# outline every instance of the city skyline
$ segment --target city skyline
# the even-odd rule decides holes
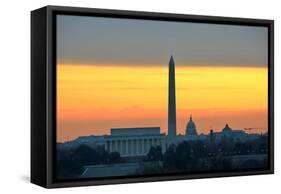
[[[267,132],[267,57],[266,34],[264,29],[260,27],[251,27],[224,25],[215,25],[215,32],[210,32],[209,36],[202,31],[207,24],[199,24],[168,22],[159,22],[159,29],[170,29],[169,27],[176,25],[178,29],[171,30],[166,36],[176,42],[166,49],[161,49],[164,43],[159,44],[154,54],[141,53],[136,46],[138,42],[132,42],[131,38],[142,37],[144,32],[151,37],[155,32],[148,29],[135,34],[124,33],[120,36],[121,31],[132,31],[137,24],[150,26],[150,21],[118,19],[87,17],[76,17],[81,22],[72,21],[70,16],[58,16],[58,30],[57,89],[57,114],[58,122],[57,133],[58,141],[62,142],[73,139],[79,136],[108,134],[110,129],[116,127],[136,127],[159,126],[162,132],[167,132],[168,88],[168,59],[172,53],[175,57],[176,70],[177,132],[183,134],[190,114],[192,114],[197,126],[198,133],[208,133],[211,128],[220,131],[227,122],[231,127],[241,129],[254,127],[263,128],[259,132]],[[191,46],[185,45],[187,51],[183,52],[184,46],[178,42],[188,36],[183,34],[175,37],[170,35],[181,30],[183,31],[190,30],[201,38],[201,43],[190,42]],[[123,44],[129,48],[116,50],[120,45],[115,45],[110,41],[113,32],[124,39],[129,39]],[[208,46],[210,42],[218,40],[219,36],[214,34],[224,30],[226,38],[231,37],[228,43],[218,42],[214,50]],[[88,31],[82,28],[89,36],[81,35],[81,39],[73,40],[68,39],[78,32],[84,23],[88,23]],[[141,49],[155,47],[154,42],[149,38],[141,44]],[[92,25],[105,22],[104,26],[96,26],[97,32],[106,31],[105,35],[94,36]],[[109,35],[108,28],[118,24],[122,25]],[[184,29],[185,25],[197,26],[197,28]],[[110,53],[106,58],[99,52]],[[87,37],[90,42],[81,46]],[[244,49],[232,48],[239,44]],[[99,42],[96,38],[101,38],[104,42]],[[172,43],[169,39],[165,44]],[[128,22],[126,29],[124,22]],[[196,29],[201,33],[195,33]],[[93,39],[98,42],[95,45]],[[133,49],[135,54],[131,56]],[[259,40],[259,47],[256,40]],[[109,48],[110,43],[113,48]],[[123,56],[128,51],[127,56]]]
[[[162,82],[167,84],[167,85],[160,89],[160,94],[155,97],[162,96],[158,105],[153,108],[152,104],[156,99],[149,95],[155,88],[151,87],[147,89],[147,95],[153,99],[153,101],[147,104],[152,107],[141,108],[136,102],[136,106],[122,108],[126,102],[121,100],[120,106],[116,105],[116,110],[107,108],[103,110],[101,106],[96,109],[87,103],[90,99],[86,97],[85,102],[81,102],[75,107],[69,105],[59,113],[67,112],[63,115],[69,118],[68,122],[63,124],[63,119],[60,119],[60,115],[58,115],[59,123],[66,127],[70,131],[66,131],[63,141],[74,139],[79,136],[108,134],[110,129],[116,127],[137,127],[160,126],[162,132],[167,132],[168,93],[168,79]],[[266,132],[267,120],[267,111],[264,103],[262,108],[257,110],[253,109],[256,105],[255,101],[249,102],[248,107],[240,110],[234,107],[244,98],[239,99],[231,105],[227,104],[230,102],[221,103],[221,106],[213,107],[221,99],[217,99],[215,103],[208,103],[208,98],[202,101],[202,96],[199,100],[202,104],[198,107],[194,106],[192,98],[187,101],[180,96],[188,96],[200,97],[201,89],[190,92],[186,89],[192,90],[192,87],[183,88],[177,88],[177,107],[185,107],[182,109],[177,108],[177,128],[178,134],[184,134],[186,124],[191,113],[196,122],[199,133],[208,133],[210,129],[214,129],[215,131],[219,131],[224,127],[225,123],[229,123],[231,127],[241,129],[251,127],[261,127],[265,129],[260,132]],[[133,95],[129,98],[134,98],[138,96],[139,92],[143,92],[144,88],[134,88],[136,95]],[[111,88],[102,88],[102,91],[109,89],[115,91],[120,90],[120,87],[116,86],[110,89]],[[128,90],[132,90],[132,88],[127,88],[125,87],[119,96],[125,95]],[[240,91],[236,88],[229,88],[226,92]],[[112,121],[108,122],[108,113],[116,116],[109,119]],[[122,110],[124,119],[118,116],[120,109]],[[64,92],[70,92],[72,96],[76,96],[72,89]],[[249,85],[245,86],[239,90],[248,90]],[[65,104],[71,103],[71,99],[65,100]],[[247,91],[246,95],[251,97],[251,91]],[[215,90],[220,90],[219,88],[206,91],[209,93]],[[257,76],[257,73],[253,72],[251,77]],[[93,114],[87,114],[87,111],[93,111]],[[210,74],[210,70],[205,69],[206,73]],[[261,69],[259,74],[266,74]],[[97,109],[100,114],[94,114]],[[256,81],[261,84],[264,80]],[[114,101],[113,101],[108,105],[114,105]],[[244,81],[248,76],[244,75]],[[92,127],[93,124],[100,127]],[[240,73],[238,69],[235,74]],[[162,118],[155,117],[155,115],[162,117]],[[233,73],[233,69],[228,70]],[[209,98],[213,98],[214,96],[209,96]],[[229,106],[227,108],[223,107],[227,105]],[[79,108],[80,112],[76,112]],[[168,77],[168,72],[165,73]],[[262,93],[262,90],[257,93]],[[86,129],[84,132],[82,128]],[[143,111],[146,115],[142,114]],[[91,74],[91,71],[87,73]],[[241,84],[242,80],[238,85]],[[63,129],[59,127],[58,129]]]

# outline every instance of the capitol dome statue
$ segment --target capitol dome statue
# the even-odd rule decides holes
[[[190,115],[190,118],[188,122],[186,127],[186,131],[185,135],[197,135],[196,126],[193,120],[192,119],[192,115]]]

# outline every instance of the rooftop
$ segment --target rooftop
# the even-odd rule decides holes
[[[111,135],[114,136],[124,136],[141,135],[160,135],[160,127],[141,127],[139,128],[112,128],[111,131]]]

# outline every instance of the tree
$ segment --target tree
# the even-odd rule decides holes
[[[191,148],[193,152],[193,155],[191,156],[198,158],[206,157],[208,152],[207,151],[207,147],[206,142],[200,141],[201,140],[197,140],[195,141],[191,141],[190,144]]]
[[[118,163],[122,160],[121,159],[119,152],[113,152],[109,154],[109,163]]]
[[[164,168],[168,170],[169,171],[176,171],[187,172],[196,171],[200,170],[200,166],[202,162],[200,162],[200,158],[204,157],[207,155],[207,151],[206,147],[202,141],[186,141],[179,143],[177,146],[173,145],[169,146],[167,150],[164,155],[163,164],[164,162]],[[204,167],[206,166],[204,163]]]
[[[96,161],[98,157],[97,156],[97,152],[93,149],[90,147],[86,145],[81,145],[73,152],[72,157],[74,160],[82,164],[83,166],[88,165],[92,165],[97,163],[97,161]]]
[[[82,165],[76,161],[75,161],[71,159],[62,159],[64,160],[59,160],[57,161],[56,170],[57,176],[59,179],[72,178],[76,178],[80,176],[84,171],[84,169]]]
[[[194,151],[191,146],[190,144],[191,143],[186,141],[179,144],[178,145],[176,149],[176,156],[175,154],[176,160],[176,167],[180,170],[184,170],[184,171],[191,168],[191,163],[192,155]]]
[[[145,160],[148,161],[162,161],[163,157],[162,150],[160,146],[155,146],[157,147],[152,146],[154,147],[151,147],[147,155]]]
[[[163,166],[165,171],[173,171],[177,170],[176,165],[176,146],[173,144],[169,146],[163,156]]]
[[[86,165],[90,165],[107,164],[110,160],[109,154],[108,152],[104,150],[104,148],[100,146],[98,147],[93,148],[87,145],[80,145],[72,154],[72,158],[76,161],[80,163],[84,166]]]

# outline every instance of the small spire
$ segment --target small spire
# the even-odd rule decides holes
[[[190,116],[190,120],[192,121],[192,113]]]

